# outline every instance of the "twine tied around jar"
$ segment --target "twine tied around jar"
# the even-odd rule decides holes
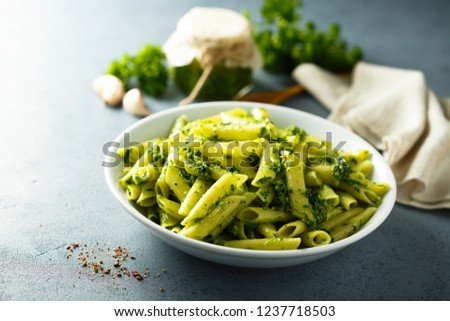
[[[251,61],[256,53],[252,42],[247,40],[245,41],[237,42],[228,47],[222,46],[208,47],[203,49],[199,59],[199,62],[203,70],[201,75],[191,92],[188,96],[179,102],[179,106],[187,105],[196,99],[209,77],[215,66],[224,60],[227,60],[231,63],[236,65],[247,64]]]

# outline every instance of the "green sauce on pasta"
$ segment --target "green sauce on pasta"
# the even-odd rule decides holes
[[[387,184],[370,181],[372,166],[369,151],[359,151],[355,153],[334,150],[330,144],[306,133],[296,126],[280,128],[271,122],[266,111],[258,107],[249,113],[242,109],[235,109],[203,119],[188,122],[184,116],[178,118],[168,137],[143,142],[141,148],[134,146],[118,150],[125,166],[123,176],[119,181],[130,201],[150,219],[165,228],[184,236],[220,245],[257,250],[290,250],[323,245],[338,241],[359,231],[376,212],[383,195],[390,189]]]

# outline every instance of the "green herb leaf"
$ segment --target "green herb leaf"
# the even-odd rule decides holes
[[[163,95],[167,87],[169,78],[169,72],[165,62],[165,54],[159,46],[147,44],[134,57],[126,53],[122,58],[111,62],[108,68],[107,73],[118,77],[123,83],[126,89],[128,90],[135,87],[139,88],[145,93],[151,96],[159,97]]]
[[[298,0],[265,0],[261,9],[261,15],[263,19],[262,27],[253,22],[253,35],[264,61],[264,67],[269,71],[277,73],[289,73],[301,63],[314,63],[333,72],[349,72],[358,61],[362,59],[363,53],[359,47],[348,47],[346,41],[342,38],[339,25],[331,24],[327,31],[318,31],[312,21],[308,21],[302,25],[300,10],[302,2]],[[250,15],[247,11],[246,17],[251,21]]]

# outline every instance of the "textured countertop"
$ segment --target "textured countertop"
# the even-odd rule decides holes
[[[224,6],[237,10],[248,8],[256,14],[261,1],[172,1],[72,1],[0,1],[0,151],[0,300],[381,300],[450,300],[450,218],[448,210],[423,211],[397,204],[386,222],[370,236],[334,255],[313,263],[282,269],[243,269],[215,264],[189,256],[167,245],[151,234],[148,229],[126,213],[106,188],[102,166],[102,146],[138,119],[119,110],[105,108],[91,89],[91,80],[104,71],[109,61],[127,51],[134,52],[147,42],[162,44],[173,30],[178,19],[191,7],[201,5]],[[387,65],[422,70],[431,88],[440,96],[450,96],[450,26],[448,1],[364,1],[352,0],[318,1],[305,0],[303,16],[316,21],[323,28],[333,21],[340,22],[345,39],[364,48],[366,61]],[[150,276],[141,282],[131,278],[114,279],[93,274],[81,267],[74,252],[68,259],[66,245],[71,243],[85,244],[94,251],[91,256],[107,256],[107,248],[125,247],[137,260],[127,260],[128,268],[143,271],[148,268]],[[326,117],[327,111],[310,97],[305,94],[286,101],[284,105]],[[256,81],[257,89],[280,89],[293,82],[289,77],[278,77],[259,72]],[[172,86],[162,100],[146,99],[150,109],[155,112],[174,106],[183,96]]]

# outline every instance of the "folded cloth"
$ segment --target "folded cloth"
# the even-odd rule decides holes
[[[329,119],[357,133],[382,151],[396,178],[398,189],[397,201],[412,206],[429,209],[438,208],[450,208],[450,99],[440,101],[426,85],[424,75],[419,71],[398,69],[361,62],[355,66],[351,79],[338,76],[328,72],[313,64],[301,64],[293,72],[293,77],[300,83],[316,98],[331,111]]]

